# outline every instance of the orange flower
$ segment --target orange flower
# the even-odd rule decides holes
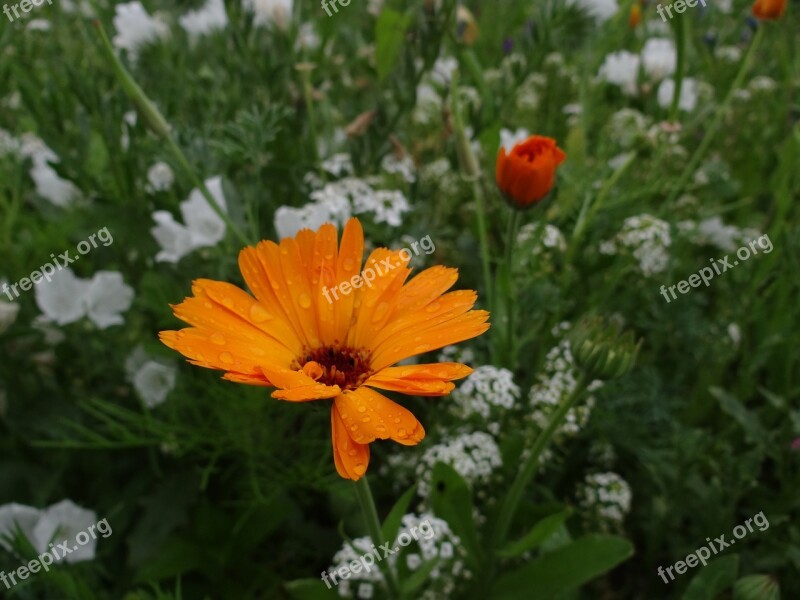
[[[642,13],[642,9],[640,3],[636,2],[631,8],[629,16],[629,27],[634,28],[640,24],[641,20]]]
[[[519,208],[525,208],[547,196],[554,185],[556,169],[566,159],[566,154],[556,145],[556,141],[551,138],[533,135],[523,142],[516,144],[508,154],[505,148],[501,148],[497,158],[496,177],[500,190]]]
[[[335,226],[326,223],[316,233],[306,229],[278,244],[268,241],[241,250],[238,265],[253,296],[229,283],[200,279],[193,283],[193,296],[172,307],[176,316],[192,326],[183,330],[160,332],[162,343],[186,356],[193,365],[225,371],[224,379],[251,385],[275,387],[272,398],[294,402],[332,399],[331,420],[334,463],[340,476],[357,481],[367,470],[370,454],[369,444],[377,439],[391,439],[403,445],[415,445],[424,438],[424,428],[412,413],[372,388],[419,396],[444,396],[454,389],[453,381],[469,375],[473,370],[459,363],[440,363],[394,366],[398,361],[481,335],[489,328],[487,311],[472,310],[478,295],[473,291],[445,292],[457,282],[457,269],[435,266],[407,281],[412,270],[407,266],[409,252],[378,248],[370,254],[360,277],[364,240],[359,220],[353,218],[346,224],[339,246]]]
[[[753,6],[753,14],[758,18],[764,20],[774,20],[782,17],[786,9],[787,1],[785,0],[756,0]]]

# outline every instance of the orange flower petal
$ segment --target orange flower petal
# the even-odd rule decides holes
[[[357,481],[366,472],[370,457],[370,449],[368,444],[359,444],[350,438],[343,420],[335,404],[331,408],[331,422],[333,453],[336,469],[341,477]]]
[[[440,396],[445,395],[454,389],[454,385],[450,381],[463,378],[472,373],[472,368],[459,363],[434,363],[385,368],[368,379],[364,385],[411,395],[426,396]]]
[[[352,391],[345,391],[334,399],[335,405],[346,427],[348,435],[357,443],[366,444],[378,439],[391,439],[403,445],[416,445],[424,438],[425,432],[423,427],[411,412],[370,388],[361,387]]]
[[[264,375],[279,389],[272,393],[273,398],[291,401],[308,401],[332,398],[340,394],[342,390],[337,386],[329,386],[317,382],[302,371],[294,371],[287,368],[265,366],[263,370]]]
[[[555,140],[541,136],[532,136],[522,142],[517,144],[508,153],[503,147],[499,150],[496,163],[496,177],[498,186],[508,199],[519,207],[526,207],[545,198],[550,192],[555,182],[556,169],[565,160],[566,155],[556,144]]]
[[[753,14],[758,18],[764,20],[773,20],[781,18],[786,10],[787,0],[756,0],[753,6]]]

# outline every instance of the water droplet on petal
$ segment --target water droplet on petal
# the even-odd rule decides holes
[[[224,336],[219,333],[215,333],[211,335],[210,339],[214,344],[219,345],[224,345],[226,344],[226,340]]]
[[[251,306],[249,313],[251,320],[256,323],[261,323],[266,321],[272,319],[272,315],[261,305],[256,303]]]
[[[235,360],[232,354],[228,352],[224,352],[219,355],[219,360],[224,363],[228,364],[232,364],[236,361]]]
[[[381,302],[376,308],[372,318],[372,322],[378,322],[384,319],[389,310],[389,304],[385,302]]]
[[[362,464],[358,464],[353,467],[354,472],[358,475],[363,475],[366,471],[366,466]]]
[[[367,410],[365,406],[362,405],[357,408],[358,412],[363,413]]]
[[[222,304],[227,308],[232,309],[234,306],[234,302],[230,297],[226,297],[222,299]]]
[[[403,428],[399,428],[397,432],[398,436],[402,438],[402,437],[406,437],[408,434],[407,430]]]
[[[355,262],[352,258],[346,258],[343,262],[343,266],[346,271],[350,271],[354,268]]]
[[[434,302],[426,307],[426,311],[430,313],[431,313],[435,312],[439,310],[442,304],[438,302]]]
[[[371,420],[369,416],[365,416],[362,418],[362,422],[367,423],[371,421]]]
[[[306,309],[310,308],[311,304],[311,299],[308,293],[302,292],[297,300],[302,308]]]

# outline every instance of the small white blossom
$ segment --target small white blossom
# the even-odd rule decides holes
[[[636,94],[638,89],[637,81],[641,60],[639,56],[628,51],[622,50],[607,55],[604,62],[599,71],[599,78],[611,84],[619,86],[626,95],[632,96]]]
[[[163,162],[157,162],[148,169],[147,176],[148,183],[146,187],[146,191],[151,194],[156,192],[165,191],[171,188],[174,182],[174,173],[170,166]]]
[[[135,58],[141,46],[167,36],[170,32],[167,24],[159,18],[154,18],[149,15],[139,0],[116,5],[113,23],[117,33],[113,40],[114,47],[125,49]]]
[[[293,0],[244,0],[243,7],[254,14],[254,25],[267,27],[273,25],[281,29],[286,29],[291,20],[293,4]]]
[[[32,542],[35,548],[41,553],[47,550],[51,541],[56,545],[67,541],[73,550],[65,556],[59,556],[55,562],[65,561],[70,564],[94,559],[97,542],[95,537],[90,536],[88,542],[84,545],[75,544],[76,535],[82,532],[86,532],[90,526],[96,524],[97,516],[95,512],[78,506],[70,500],[64,500],[42,511],[41,516],[34,529]]]
[[[598,521],[602,531],[609,531],[619,529],[630,510],[632,497],[630,486],[621,476],[613,472],[589,474],[579,487],[577,493],[580,505],[592,517]]]
[[[615,238],[601,245],[600,252],[606,254],[615,254],[623,249],[632,251],[633,256],[638,260],[640,269],[644,275],[649,276],[664,271],[668,265],[669,259],[668,249],[671,244],[670,226],[667,222],[647,214],[627,218],[624,222],[622,228]]]
[[[677,65],[677,53],[674,43],[669,38],[650,38],[646,42],[641,54],[642,58],[642,65],[645,72],[651,79],[658,81],[674,73]]]
[[[205,4],[198,9],[189,11],[179,19],[180,25],[190,36],[195,37],[207,34],[217,29],[224,29],[228,24],[228,17],[225,8],[224,0],[208,0]]]
[[[698,100],[698,84],[696,80],[691,78],[685,78],[682,83],[678,105],[681,111],[690,112],[696,108]],[[657,96],[659,105],[663,108],[667,108],[671,106],[675,90],[675,84],[674,80],[670,78],[662,81],[658,89]]]
[[[460,417],[465,418],[471,415],[480,415],[484,420],[488,420],[494,406],[507,411],[515,406],[520,396],[520,390],[513,380],[513,374],[508,369],[500,368],[490,365],[485,365],[478,368],[464,380],[462,384],[452,393],[453,402],[450,406]]]

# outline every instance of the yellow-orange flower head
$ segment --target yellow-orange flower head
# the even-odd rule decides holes
[[[316,232],[307,229],[279,243],[264,240],[255,247],[244,247],[239,256],[239,267],[252,295],[225,281],[198,280],[193,283],[193,295],[172,308],[177,317],[192,327],[160,333],[162,343],[186,356],[193,365],[225,371],[224,379],[250,385],[275,387],[272,398],[295,402],[332,399],[331,418],[334,463],[340,476],[356,481],[365,474],[370,458],[369,444],[377,439],[390,439],[405,445],[415,445],[425,437],[424,428],[412,413],[374,389],[420,396],[444,396],[454,389],[453,381],[469,375],[473,370],[457,362],[393,366],[401,360],[475,337],[489,329],[488,312],[472,309],[477,299],[476,291],[446,291],[457,282],[457,270],[435,265],[409,280],[408,252],[377,249],[366,259],[364,275],[370,270],[376,276],[360,278],[364,244],[363,231],[358,219],[351,219],[346,225],[339,245],[335,226],[326,223]],[[344,294],[345,282],[352,284],[352,293]]]
[[[786,10],[787,0],[756,0],[753,6],[753,13],[755,17],[764,20],[773,20],[781,18]]]
[[[554,184],[557,168],[566,159],[566,154],[560,149],[552,138],[535,135],[516,145],[507,153],[504,147],[499,150],[496,166],[496,178],[499,188],[512,203],[519,208],[525,208],[545,198],[550,192]]]

